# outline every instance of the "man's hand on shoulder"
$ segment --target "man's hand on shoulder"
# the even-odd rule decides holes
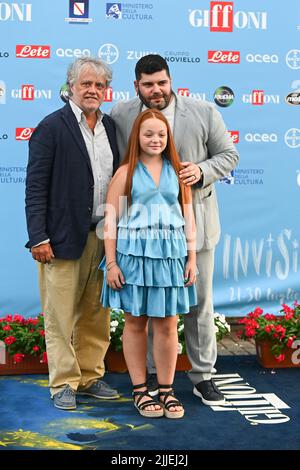
[[[31,251],[33,259],[44,264],[49,264],[55,256],[54,256],[50,243],[45,243],[47,244],[42,244],[31,248]]]

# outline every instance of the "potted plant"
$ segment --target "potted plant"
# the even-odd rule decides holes
[[[256,343],[257,355],[259,362],[265,367],[300,367],[300,361],[299,356],[295,350],[300,344],[300,304],[296,301],[292,308],[283,303],[280,311],[280,315],[276,315],[268,313],[264,314],[263,310],[259,306],[238,322],[245,326],[238,334],[243,339],[248,340],[253,337]]]
[[[127,370],[127,368],[122,351],[122,338],[125,319],[123,310],[119,309],[112,309],[111,312],[110,329],[111,341],[109,349],[106,355],[106,363],[108,370],[123,372]],[[180,315],[178,321],[178,357],[176,370],[187,370],[191,368],[191,366],[186,354],[186,350],[184,334],[184,316]],[[215,329],[217,341],[221,340],[224,336],[230,332],[230,326],[226,321],[225,316],[217,313],[214,316]]]
[[[115,372],[127,372],[127,367],[123,353],[122,344],[122,340],[124,324],[125,322],[124,313],[122,309],[111,309],[110,314],[110,344],[109,348],[105,357],[106,368],[110,371]]]
[[[36,318],[25,318],[20,315],[16,314],[14,315],[7,315],[0,319],[0,375],[6,375],[24,373],[42,373],[48,371],[47,364],[47,360],[44,325],[44,318],[43,314],[39,314]]]

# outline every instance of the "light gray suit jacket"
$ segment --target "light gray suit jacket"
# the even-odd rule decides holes
[[[220,230],[219,213],[215,189],[213,183],[230,172],[237,164],[239,157],[234,145],[226,129],[223,119],[212,103],[195,100],[189,97],[175,96],[176,101],[174,125],[174,138],[176,147],[182,161],[190,161],[199,165],[203,173],[203,183],[192,186],[193,190],[193,202],[197,228],[197,251],[213,248],[220,239]],[[114,106],[110,114],[116,124],[117,142],[121,160],[124,156],[128,140],[134,120],[141,111],[142,105],[141,100],[137,97],[129,101],[121,101]]]

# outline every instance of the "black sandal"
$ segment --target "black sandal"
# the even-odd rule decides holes
[[[174,391],[173,390],[172,385],[158,385],[159,389],[159,400],[164,408],[164,413],[167,418],[175,419],[184,417],[184,409],[182,403],[174,397]],[[179,411],[170,411],[170,407],[181,406],[183,410]],[[173,400],[169,400],[166,404],[166,401],[168,397],[173,397],[175,398]],[[160,389],[170,389],[167,391],[160,391]],[[162,399],[161,401],[161,397],[163,397]]]
[[[161,404],[154,400],[153,399],[149,393],[147,388],[143,391],[133,391],[132,394],[134,401],[134,405],[142,416],[151,418],[155,418],[162,417],[164,414],[164,410]],[[153,410],[145,410],[146,406],[147,407],[152,405],[159,405],[160,407],[159,409]],[[143,387],[147,387],[146,382],[142,384],[134,385],[132,390],[138,389]],[[141,399],[146,396],[150,399],[146,401],[141,404],[140,403]],[[136,401],[135,402],[135,397],[138,397]]]

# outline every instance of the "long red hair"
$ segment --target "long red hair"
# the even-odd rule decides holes
[[[182,168],[180,165],[180,158],[177,152],[171,130],[167,119],[158,109],[147,109],[139,114],[134,122],[126,150],[124,158],[121,165],[128,165],[127,177],[125,187],[125,193],[129,206],[131,203],[132,181],[134,172],[139,159],[141,149],[140,148],[139,137],[141,124],[148,119],[155,118],[161,120],[166,125],[167,131],[167,146],[163,153],[166,158],[170,161],[177,175],[178,176],[179,172]],[[184,205],[191,203],[192,198],[191,189],[183,184],[178,177],[180,189],[179,194],[179,201],[184,214]]]

